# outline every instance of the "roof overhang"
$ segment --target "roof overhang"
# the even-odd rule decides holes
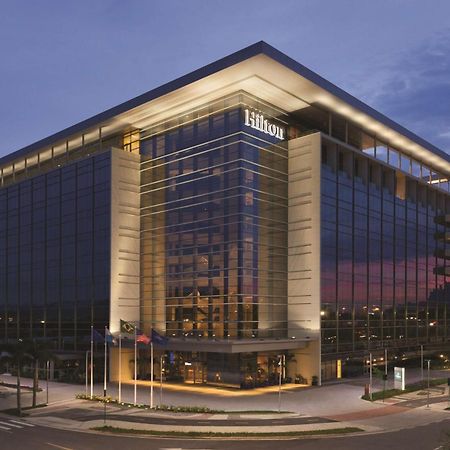
[[[153,90],[49,137],[0,159],[0,165],[7,163],[44,150],[50,146],[65,145],[65,141],[78,140],[81,133],[90,136],[101,127],[103,137],[112,134],[126,127],[142,129],[240,90],[243,90],[289,113],[303,108],[309,104],[321,105],[351,120],[365,129],[372,132],[380,139],[409,153],[412,157],[425,162],[446,174],[450,173],[450,159],[449,155],[383,115],[264,42],[260,42]]]
[[[226,353],[230,354],[256,352],[283,351],[305,348],[312,339],[252,339],[232,340],[180,339],[169,339],[168,344],[161,348],[167,350],[176,351]]]

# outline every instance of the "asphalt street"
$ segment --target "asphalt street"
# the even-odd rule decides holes
[[[102,435],[98,434],[59,430],[45,427],[24,425],[25,419],[16,420],[1,415],[0,420],[0,449],[5,450],[52,450],[56,449],[65,450],[176,450],[258,450],[273,449],[274,445],[285,450],[325,450],[329,449],[338,450],[377,450],[385,448],[403,450],[442,450],[450,448],[450,420],[391,433],[369,434],[359,436],[327,438],[306,438],[285,440],[276,442],[267,439],[261,440],[195,439],[172,439],[149,437],[137,437]]]

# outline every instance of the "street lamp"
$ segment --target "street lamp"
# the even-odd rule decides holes
[[[48,407],[49,401],[49,369],[50,361],[47,360],[46,363],[46,404]]]

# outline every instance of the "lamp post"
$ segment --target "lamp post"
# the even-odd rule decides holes
[[[388,372],[388,359],[387,348],[385,348],[384,353],[385,368],[385,372],[383,378],[384,383],[383,386],[383,403],[385,399],[386,384],[387,382]]]
[[[372,402],[372,385],[373,379],[372,364],[372,353],[370,353],[369,356],[369,393],[370,399]]]
[[[50,361],[47,360],[46,363],[46,404],[48,407],[49,401],[49,371]]]
[[[423,384],[424,378],[424,358],[423,349],[423,345],[420,345],[421,353],[421,380]]]
[[[430,408],[430,366],[431,360],[429,359],[425,361],[427,361],[427,408]]]

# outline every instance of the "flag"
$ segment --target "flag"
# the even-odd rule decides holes
[[[104,338],[101,333],[96,330],[93,327],[92,329],[92,333],[91,338],[94,343],[104,342]]]
[[[148,345],[151,341],[149,337],[142,333],[139,333],[136,338],[137,342],[140,342],[146,344],[144,345]]]
[[[152,328],[151,336],[151,340],[154,344],[162,346],[167,345],[168,341],[168,338],[165,337],[160,334],[153,329]]]
[[[122,333],[126,333],[129,334],[134,333],[135,329],[135,326],[129,322],[120,319],[120,330]]]
[[[116,340],[108,328],[105,328],[105,338],[107,343],[115,345],[116,344]]]

